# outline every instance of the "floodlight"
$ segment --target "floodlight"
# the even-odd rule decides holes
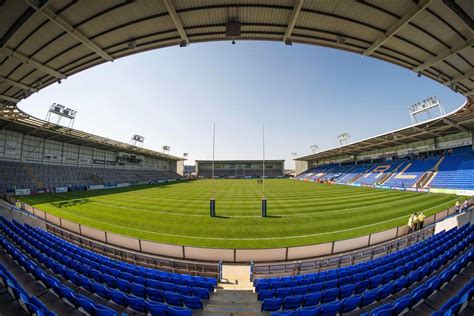
[[[284,43],[285,41],[285,45],[290,46],[292,45],[292,41],[289,39],[285,39]]]
[[[180,47],[185,47],[189,44],[185,41],[184,41],[180,42],[179,48]]]

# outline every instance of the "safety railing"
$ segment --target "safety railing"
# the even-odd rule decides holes
[[[251,262],[250,271],[251,269],[251,280],[261,278],[283,276],[304,274],[326,270],[354,264],[362,261],[366,261],[400,250],[429,237],[433,235],[435,230],[434,224],[420,230],[388,242],[354,251],[342,253],[337,255],[321,257],[316,259],[301,260],[290,262],[257,263]]]
[[[64,235],[68,232],[89,242],[95,241],[99,244],[117,248],[124,252],[141,253],[171,260],[195,262],[214,265],[218,271],[218,262],[229,263],[247,263],[254,262],[255,264],[286,261],[291,262],[298,260],[311,260],[315,258],[323,258],[335,256],[350,252],[357,252],[363,249],[370,249],[398,239],[409,234],[408,226],[404,225],[358,237],[319,244],[291,247],[249,249],[245,248],[212,248],[188,246],[184,245],[167,244],[125,236],[87,226],[64,219],[45,212],[22,202],[21,208],[48,223],[48,228],[54,227],[61,228]],[[425,218],[425,225],[429,225],[444,219],[457,211],[453,207],[429,216]],[[15,203],[15,198],[11,196],[4,196],[9,203]],[[471,206],[474,201],[471,198]]]

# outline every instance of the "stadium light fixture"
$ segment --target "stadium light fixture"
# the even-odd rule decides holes
[[[297,157],[298,156],[297,152],[293,152],[291,154],[293,157]]]
[[[130,141],[130,145],[135,146],[138,144],[138,147],[142,147],[143,149],[144,141],[145,137],[142,136],[137,134],[135,134],[131,137]]]
[[[289,39],[285,39],[285,45],[290,46],[292,46],[292,41]]]
[[[163,153],[167,152],[165,151],[169,152],[170,150],[170,146],[166,145],[165,144],[162,148]]]
[[[345,133],[338,135],[337,138],[341,146],[348,145],[350,142],[350,135],[348,133]]]
[[[186,152],[184,154],[183,152],[183,157],[186,157],[184,158],[188,157],[189,154]]]
[[[185,41],[181,41],[179,47],[184,47],[188,46],[188,43]]]
[[[442,105],[436,96],[433,96],[409,106],[408,109],[411,120],[413,124],[419,123],[417,119],[418,115],[425,113],[430,120],[434,111],[437,110],[439,116],[446,114]]]
[[[310,146],[310,147],[313,153],[316,153],[317,152],[319,147],[317,145],[314,145]]]
[[[52,116],[53,115],[57,117],[57,119],[56,124],[60,125],[59,124],[62,118],[65,118],[69,120],[68,126],[69,128],[73,128],[75,119],[76,117],[77,111],[70,108],[68,108],[63,105],[55,103],[53,103],[50,107],[48,111],[45,119],[47,122],[51,122]]]

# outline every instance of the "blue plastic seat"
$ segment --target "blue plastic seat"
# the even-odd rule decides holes
[[[364,291],[360,305],[361,307],[369,305],[373,303],[376,299],[378,295],[379,291],[378,289],[372,289],[374,290],[369,290],[365,292]]]
[[[327,289],[331,289],[335,288],[339,286],[339,282],[336,278],[336,280],[330,280],[325,282],[324,287],[327,291]]]
[[[393,304],[393,305],[395,309],[395,315],[397,315],[401,313],[407,308],[411,306],[412,299],[409,293],[406,295],[397,299]]]
[[[276,290],[275,296],[278,298],[284,298],[292,295],[292,288],[280,288]]]
[[[175,306],[183,306],[182,297],[180,294],[171,292],[166,292],[166,291],[162,293],[167,304]]]
[[[340,290],[339,288],[334,288],[323,291],[321,294],[322,294],[321,299],[321,303],[325,303],[334,301],[338,297]]]
[[[335,302],[326,303],[322,305],[321,306],[321,315],[324,316],[333,316],[337,315],[337,314],[341,308],[342,302],[340,301],[333,301]]]
[[[314,306],[318,305],[321,299],[321,292],[315,292],[313,293],[312,293],[304,295],[304,299],[303,306],[305,307],[310,306]]]
[[[92,315],[97,316],[117,316],[117,312],[114,310],[110,308],[103,305],[99,305],[93,304],[93,311]]]
[[[271,312],[280,310],[282,306],[283,300],[282,298],[275,298],[271,299],[268,299],[264,300],[262,304],[261,309],[262,313],[264,311]]]
[[[132,294],[138,297],[144,298],[146,293],[146,289],[143,285],[135,283],[131,283],[130,285],[130,289]]]
[[[273,298],[275,294],[275,290],[260,290],[262,291],[258,292],[258,300],[261,301],[262,301],[269,298]]]
[[[81,308],[87,312],[87,313],[92,314],[94,309],[93,307],[94,303],[93,301],[86,297],[82,295],[77,294],[73,294],[73,300],[71,303],[77,308]]]
[[[105,274],[103,274],[102,277],[105,284],[110,287],[113,288],[117,287],[116,280],[116,278],[112,276]]]
[[[119,305],[124,306],[128,306],[128,300],[126,296],[123,292],[116,290],[112,290],[110,291],[111,299],[112,301]]]
[[[339,298],[342,299],[343,299],[352,295],[355,289],[356,285],[354,284],[349,284],[342,286],[340,289]]]
[[[104,286],[105,285],[95,283],[94,285],[93,283],[93,292],[105,299],[108,300],[111,298],[110,290]]]
[[[129,307],[136,311],[144,313],[147,311],[146,307],[146,303],[144,299],[142,298],[130,295],[130,296],[127,297]]]
[[[148,278],[150,279],[146,279],[146,283],[145,283],[148,288],[153,288],[160,289],[161,287],[161,282],[157,280],[152,279]]]
[[[147,309],[151,314],[153,316],[167,316],[168,312],[168,306],[165,304],[164,304],[157,302],[151,302],[149,301],[145,304],[147,304]]]
[[[387,297],[391,295],[394,289],[394,282],[383,285],[382,287],[381,287],[377,297],[377,300],[382,300]]]
[[[150,300],[158,302],[163,302],[164,299],[162,291],[158,289],[154,288],[147,288],[146,291],[147,296]]]
[[[192,316],[192,310],[181,308],[174,306],[169,306],[168,309],[168,315],[173,316]]]
[[[119,278],[117,278],[116,281],[115,280],[117,286],[120,290],[121,291],[125,293],[130,293],[131,291],[131,284],[126,280]]]
[[[176,290],[176,285],[171,283],[166,282],[162,282],[161,285],[161,289],[166,292],[175,292]]]
[[[308,292],[309,288],[309,286],[305,285],[301,285],[293,288],[293,295],[304,295]]]
[[[354,291],[356,293],[361,293],[365,291],[368,287],[369,283],[369,280],[364,280],[357,283],[356,282],[356,287]]]
[[[373,289],[377,287],[381,284],[383,280],[383,276],[381,275],[377,275],[373,277],[369,280],[369,289]]]
[[[289,296],[284,298],[283,304],[283,308],[284,310],[289,309],[295,309],[301,306],[303,302],[303,296],[301,295],[297,295],[293,296]]]
[[[346,313],[350,312],[354,310],[358,307],[362,300],[362,296],[360,295],[353,295],[353,296],[345,298],[342,302],[341,311],[341,313]]]
[[[201,300],[199,297],[193,296],[184,296],[184,295],[182,296],[184,305],[189,308],[194,309],[203,309],[203,305]]]
[[[300,308],[296,311],[296,315],[299,316],[317,316],[321,315],[321,305],[317,306],[313,306]]]
[[[309,286],[309,292],[311,293],[315,292],[319,292],[323,290],[324,288],[324,283],[320,282],[316,283],[314,283]]]

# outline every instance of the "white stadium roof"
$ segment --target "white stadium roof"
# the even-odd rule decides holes
[[[229,40],[266,40],[327,46],[354,52],[392,62],[438,81],[467,96],[473,95],[474,91],[474,31],[474,0],[409,0],[387,1],[363,0],[306,1],[300,0],[179,0],[127,1],[0,0],[0,103],[12,105],[45,87],[93,66],[132,54],[157,48],[210,41]]]

